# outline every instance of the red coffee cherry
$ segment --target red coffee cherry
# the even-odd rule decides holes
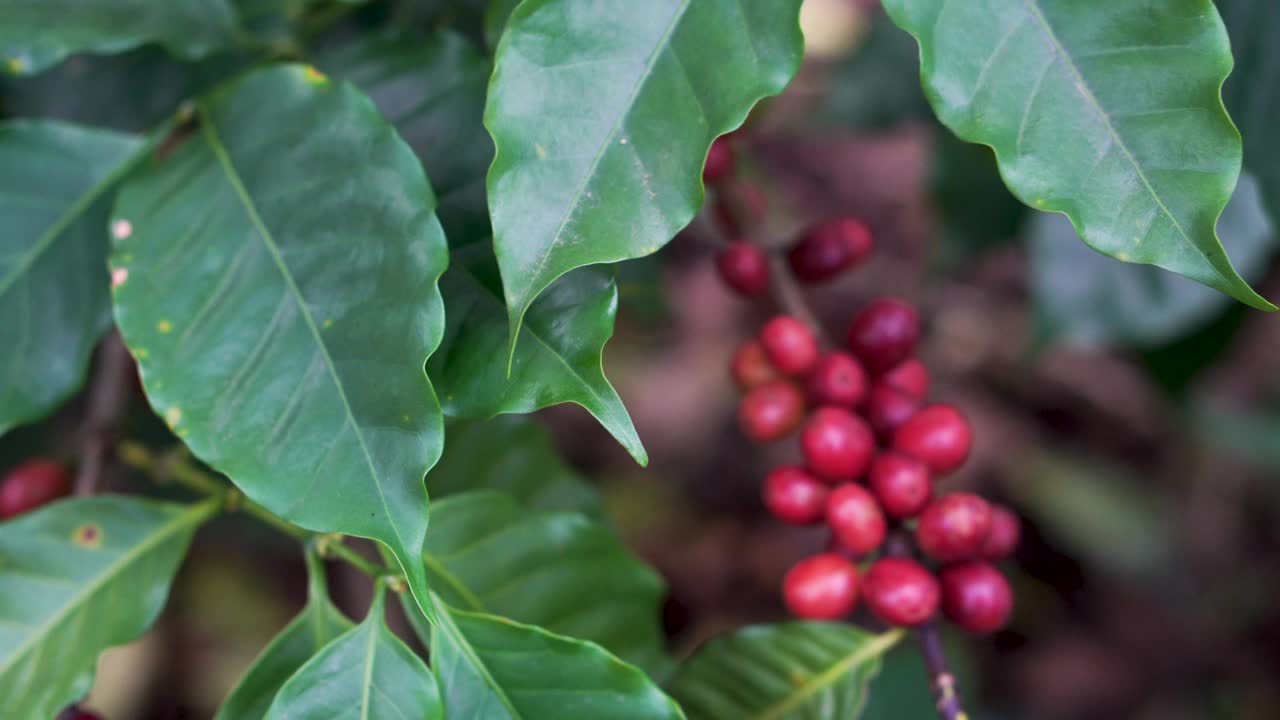
[[[72,706],[65,709],[59,713],[57,720],[101,720],[101,717],[97,714],[82,708],[76,706]]]
[[[819,348],[812,330],[800,320],[786,315],[778,315],[766,323],[761,331],[759,339],[766,356],[774,367],[786,374],[799,375],[806,373],[816,365],[819,357]]]
[[[735,168],[735,157],[728,136],[722,136],[715,139],[709,149],[703,171],[703,177],[704,183],[709,185],[718,183],[732,175]]]
[[[763,221],[767,208],[767,201],[763,193],[756,185],[737,178],[729,178],[724,181],[718,189],[714,207],[717,217],[724,228],[734,235],[741,235],[744,228],[756,227]]]
[[[722,280],[731,288],[741,294],[748,297],[761,294],[768,289],[770,280],[768,260],[763,251],[752,244],[742,241],[738,241],[730,244],[718,253],[716,263]]]
[[[924,407],[894,433],[893,448],[919,458],[925,462],[934,474],[944,474],[958,468],[967,459],[972,443],[972,433],[967,419],[953,406],[945,404],[937,404]]]
[[[846,269],[865,260],[873,248],[873,239],[868,227],[855,218],[845,217],[826,221],[811,227],[788,252],[788,259],[794,275],[803,282],[816,283],[835,277]]]
[[[897,430],[915,415],[919,408],[919,401],[900,389],[879,382],[874,384],[869,392],[863,414],[878,440],[883,444],[890,444]]]
[[[742,343],[734,353],[731,363],[731,373],[736,384],[744,392],[770,381],[781,377],[777,370],[770,364],[759,342],[752,340]]]
[[[852,409],[862,403],[867,392],[867,381],[866,374],[856,359],[850,354],[836,351],[824,354],[809,375],[807,384],[810,398],[815,405],[823,405],[838,406]]]
[[[901,300],[893,298],[880,298],[869,303],[855,316],[848,333],[848,348],[861,360],[868,371],[874,375],[887,371],[910,356],[915,349],[920,331],[918,314],[912,306]]]
[[[831,492],[826,504],[826,518],[836,540],[840,546],[859,555],[868,553],[882,546],[886,535],[886,519],[874,496],[862,486],[850,483],[841,485]]]
[[[801,432],[801,448],[808,468],[817,476],[828,481],[843,482],[855,480],[864,472],[874,452],[874,441],[870,430],[861,419],[844,409],[828,407],[816,410]]]
[[[7,519],[35,509],[70,493],[70,480],[66,468],[61,464],[52,460],[39,459],[29,461],[14,467],[6,474],[0,486],[0,519]]]
[[[828,490],[826,486],[802,468],[793,466],[778,467],[768,474],[764,483],[763,498],[765,504],[772,514],[785,522],[798,525],[805,525],[817,523],[825,517],[827,508]]]
[[[986,634],[1002,628],[1007,622],[1011,613],[1013,602],[1012,590],[1003,575],[990,564],[983,562],[970,562],[950,567],[942,571],[940,577],[943,611],[947,618],[966,631],[977,634]]]
[[[990,505],[979,496],[968,493],[959,492],[946,495],[930,503],[921,513],[916,530],[917,543],[922,551],[931,558],[945,563],[971,559],[981,556],[986,541],[992,527],[992,515]]]
[[[805,407],[803,394],[797,386],[787,380],[774,380],[753,388],[742,400],[739,407],[739,420],[742,430],[750,439],[760,442],[773,441],[786,436],[798,427],[804,417]]]
[[[883,557],[875,562],[867,572],[863,582],[863,595],[870,610],[882,621],[893,626],[910,627],[926,622],[937,613],[940,591],[937,579],[926,568],[911,560],[892,557]]]
[[[856,565],[835,553],[824,553],[807,558],[791,568],[784,578],[783,587],[784,601],[791,613],[798,617],[809,619],[838,619],[851,613],[857,605],[859,581]]]
[[[932,482],[927,467],[920,460],[892,451],[878,454],[871,464],[868,473],[868,484],[886,514],[894,519],[902,519],[916,516],[927,506],[932,496]]]
[[[981,556],[988,561],[999,561],[1013,554],[1021,540],[1021,530],[1020,521],[1017,515],[1005,506],[991,503],[991,528],[983,547]]]
[[[897,388],[918,401],[923,401],[927,394],[929,386],[929,377],[927,369],[918,358],[909,358],[895,366],[882,376],[881,382],[886,385]]]

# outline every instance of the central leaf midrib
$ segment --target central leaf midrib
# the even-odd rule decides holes
[[[207,141],[219,164],[227,181],[232,187],[249,221],[254,227],[276,266],[309,331],[320,354],[325,363],[362,453],[385,514],[402,548],[408,547],[387,501],[386,495],[383,491],[375,465],[338,373],[313,317],[287,265],[273,236],[263,220],[231,160],[225,146],[221,141],[210,113],[203,103],[200,105],[202,120],[200,124]]]
[[[860,663],[882,654],[899,641],[903,634],[902,630],[893,630],[873,637],[848,655],[795,689],[776,704],[753,716],[752,720],[777,720],[823,688],[833,684],[844,674]]]
[[[477,672],[511,714],[514,720],[520,720],[524,717],[513,704],[503,688],[496,681],[485,664],[475,652],[469,641],[456,625],[451,614],[451,609],[446,605],[433,593],[430,597],[440,619],[437,627],[452,637],[460,652],[470,661]]]

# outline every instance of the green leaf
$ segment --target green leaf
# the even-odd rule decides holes
[[[868,685],[880,670],[881,658],[902,636],[901,630],[875,635],[846,624],[818,622],[788,622],[775,625],[750,626],[708,642],[682,665],[670,686],[671,694],[681,703],[691,720],[731,718],[743,720],[781,720],[785,718],[821,718],[855,720],[866,703]]]
[[[542,629],[493,616],[451,609],[434,596],[438,621],[432,630],[432,663],[442,691],[447,717],[495,720],[647,720],[684,718],[680,708],[639,670],[623,662],[595,644],[560,636]]]
[[[1117,264],[1073,241],[1075,231],[1063,215],[1038,213],[1030,227],[1035,310],[1042,339],[1062,338],[1081,344],[1122,344],[1150,347],[1176,339],[1213,319],[1224,310],[1230,300],[1206,287],[1150,267]],[[1226,244],[1249,275],[1260,276],[1275,248],[1272,231],[1261,204],[1257,185],[1248,174],[1244,174],[1217,227]]]
[[[51,718],[89,691],[99,652],[135,640],[155,621],[166,601],[171,582],[197,527],[218,510],[218,498],[188,506],[106,495],[61,501],[0,524],[0,697],[4,697],[4,715],[13,718]]]
[[[484,118],[498,150],[488,176],[489,204],[508,311],[512,347],[517,341],[521,323],[532,302],[558,278],[576,267],[643,256],[655,252],[694,217],[703,200],[700,172],[712,139],[739,126],[758,99],[781,92],[799,66],[803,44],[798,22],[799,0],[651,0],[647,2],[582,0],[525,0],[513,11],[498,47]]]
[[[1280,111],[1280,87],[1276,69],[1280,60],[1280,5],[1266,0],[1216,0],[1228,33],[1235,61],[1235,68],[1222,89],[1225,104],[1243,137],[1244,151],[1243,165],[1260,181],[1264,202],[1274,223],[1280,224],[1280,142],[1275,133],[1273,120]]]
[[[355,44],[324,53],[317,64],[337,78],[350,80],[367,93],[419,157],[439,198],[437,212],[451,245],[456,247],[491,236],[485,199],[485,174],[493,156],[493,144],[481,122],[487,83],[491,69],[490,62],[459,34],[443,30],[423,38],[402,32],[362,38]]]
[[[429,492],[435,498],[471,490],[486,489],[502,491],[531,510],[553,510],[576,511],[594,518],[602,517],[601,504],[596,490],[563,461],[545,430],[536,422],[521,416],[506,416],[483,422],[452,421],[448,428],[448,442],[440,461],[430,475]]]
[[[439,689],[431,672],[418,656],[390,631],[385,622],[385,588],[380,582],[373,603],[365,620],[327,645],[293,674],[279,691],[266,716],[270,720],[318,720],[402,718],[440,720],[444,718]]]
[[[323,564],[315,554],[308,553],[307,560],[309,583],[308,603],[301,612],[265,648],[219,708],[214,720],[260,720],[264,718],[278,692],[289,678],[324,647],[339,636],[351,629],[352,623],[333,605],[326,588]]]
[[[611,529],[577,513],[532,513],[504,494],[487,491],[478,491],[437,500],[433,508],[433,522],[423,554],[432,588],[448,605],[471,611],[484,612],[535,625],[553,632],[598,643],[623,659],[646,668],[656,667],[664,657],[660,606],[664,588],[661,579],[641,561],[634,557]]]
[[[453,252],[451,267],[440,283],[448,311],[443,342],[428,364],[428,372],[439,389],[444,411],[453,416],[484,418],[503,413],[528,413],[557,403],[572,402],[585,407],[643,465],[649,460],[623,403],[603,373],[602,350],[613,332],[618,293],[612,273],[602,268],[583,268],[558,280],[528,309],[508,374],[505,354],[508,338],[500,276],[491,249],[482,243]]]
[[[354,534],[387,543],[404,568],[415,597],[425,605],[425,579],[418,561],[427,524],[427,497],[422,478],[440,454],[444,421],[423,367],[444,326],[436,283],[448,260],[443,234],[432,212],[433,197],[418,161],[368,100],[350,85],[331,83],[312,68],[287,64],[257,71],[198,101],[198,129],[167,156],[155,160],[121,189],[112,225],[117,241],[111,258],[117,322],[142,371],[144,386],[152,405],[197,456],[232,479],[246,494],[278,515],[310,530]]]
[[[927,94],[940,119],[962,139],[993,146],[1005,182],[1019,198],[1036,209],[1067,213],[1087,245],[1122,261],[1157,265],[1222,291],[1255,308],[1275,310],[1236,273],[1213,228],[1234,187],[1240,169],[1241,139],[1222,106],[1220,88],[1232,65],[1226,32],[1210,0],[1154,0],[1147,2],[1020,0],[950,3],[943,0],[885,0],[886,10],[921,44],[922,76]]]
[[[110,325],[110,303],[105,265],[108,246],[105,228],[113,190],[143,142],[137,137],[49,121],[13,121],[0,124],[0,216],[5,220],[0,239],[0,369],[0,435],[16,425],[44,416],[81,385],[94,345]]]
[[[162,2],[139,2],[135,0],[95,0],[89,3],[78,0],[0,0],[0,62],[9,73],[19,75],[39,72],[55,64],[70,54],[80,52],[115,53],[153,42],[161,44],[183,59],[197,59],[236,41],[236,13],[226,0],[166,0]]]

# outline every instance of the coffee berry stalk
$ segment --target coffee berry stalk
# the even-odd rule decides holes
[[[972,450],[972,429],[965,415],[953,405],[929,401],[930,372],[916,354],[923,327],[916,307],[901,298],[881,297],[864,304],[849,320],[842,346],[832,347],[794,285],[828,283],[868,261],[876,243],[868,227],[855,217],[839,217],[814,224],[785,248],[760,246],[741,232],[764,214],[765,204],[761,191],[743,191],[731,137],[722,137],[713,146],[704,178],[713,191],[714,214],[732,239],[718,251],[715,264],[726,287],[746,298],[775,295],[784,309],[734,352],[729,369],[740,392],[739,422],[745,436],[758,443],[774,443],[794,438],[800,460],[772,469],[763,480],[764,506],[781,521],[796,525],[825,525],[830,533],[829,549],[797,562],[782,578],[783,601],[793,616],[830,621],[851,618],[862,605],[884,625],[917,629],[943,719],[964,718],[938,639],[935,619],[941,616],[969,633],[987,634],[1006,626],[1013,608],[1012,590],[995,564],[1013,554],[1019,542],[1020,524],[1014,512],[972,493],[940,491],[944,477],[962,466]],[[755,198],[749,213],[736,212],[745,198]]]

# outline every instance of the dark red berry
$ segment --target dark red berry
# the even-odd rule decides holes
[[[817,363],[819,356],[818,344],[812,330],[803,322],[793,317],[779,314],[766,323],[760,333],[759,340],[770,363],[784,374],[799,375],[809,372]]]
[[[943,611],[947,618],[966,631],[977,634],[990,633],[1003,627],[1007,622],[1011,613],[1013,602],[1012,591],[1006,579],[996,568],[985,562],[969,562],[944,569],[940,575]]]
[[[999,561],[1013,554],[1017,548],[1021,538],[1021,532],[1020,521],[1017,515],[1009,509],[1001,505],[991,503],[991,528],[982,550],[982,557],[989,561]]]
[[[826,486],[802,468],[791,466],[777,468],[768,474],[764,483],[763,496],[764,503],[773,515],[786,522],[798,525],[805,525],[817,523],[825,517],[829,492]]]
[[[809,375],[807,384],[811,401],[816,405],[827,405],[854,408],[862,403],[867,392],[867,380],[865,371],[853,356],[844,352],[828,352],[820,358],[816,366]]]
[[[816,283],[835,277],[846,269],[865,260],[873,248],[872,235],[866,225],[854,218],[845,217],[826,221],[811,228],[801,237],[788,253],[788,259],[794,275],[803,282]]]
[[[72,706],[65,709],[59,713],[57,720],[102,720],[99,715],[88,710],[76,706]]]
[[[735,166],[734,152],[727,136],[722,136],[713,141],[709,149],[703,171],[703,179],[705,184],[715,184],[727,178],[733,174]]]
[[[739,420],[743,431],[750,439],[761,442],[777,440],[787,435],[797,428],[803,419],[805,410],[804,395],[797,386],[787,380],[774,380],[753,388],[742,400],[739,407]]]
[[[915,415],[920,406],[919,401],[900,389],[878,382],[873,385],[869,391],[863,414],[878,440],[883,444],[890,444],[897,430]]]
[[[918,358],[909,358],[895,366],[882,376],[881,380],[883,384],[897,388],[919,401],[923,401],[927,394],[929,386],[929,377],[927,369]]]
[[[990,505],[979,496],[969,493],[958,492],[946,495],[930,503],[921,513],[916,530],[917,543],[923,553],[940,562],[955,562],[980,557],[992,526],[992,515]]]
[[[917,516],[928,504],[932,496],[932,482],[927,468],[920,460],[892,451],[879,454],[872,462],[868,472],[868,484],[886,514],[898,520]]]
[[[785,603],[792,614],[805,619],[838,619],[851,613],[857,605],[859,581],[856,565],[838,554],[824,553],[807,558],[791,568],[784,578],[783,589]]]
[[[931,619],[937,613],[940,591],[937,579],[925,568],[912,560],[890,557],[884,557],[872,564],[863,581],[863,595],[870,610],[881,620],[889,625],[906,627],[918,625]]]
[[[730,244],[718,253],[716,263],[722,279],[732,289],[745,296],[759,295],[768,289],[770,278],[768,261],[763,251],[750,243],[739,241]]]
[[[6,475],[0,486],[0,518],[10,518],[35,509],[70,493],[70,482],[68,472],[62,464],[51,460],[32,460],[12,468]]]
[[[826,504],[826,518],[835,539],[841,547],[860,555],[868,553],[880,547],[884,541],[887,527],[884,515],[874,496],[862,486],[850,483],[841,485],[832,491]]]
[[[815,411],[801,432],[801,448],[808,468],[820,478],[834,482],[846,482],[855,480],[864,472],[871,460],[875,447],[871,432],[865,423],[849,411],[839,408],[826,407]]]
[[[763,221],[767,207],[767,201],[761,190],[754,184],[738,179],[728,179],[720,186],[716,196],[715,209],[716,214],[723,227],[734,235],[741,235],[744,229],[756,227]]]
[[[880,298],[871,302],[860,311],[851,324],[848,334],[848,347],[859,358],[870,373],[877,374],[887,371],[910,356],[914,352],[920,331],[919,320],[916,310],[904,301],[893,298]]]
[[[952,405],[937,404],[924,407],[894,433],[893,448],[923,460],[935,475],[947,473],[959,467],[967,459],[972,443],[972,433],[967,419]]]
[[[759,341],[752,340],[742,343],[734,353],[731,363],[731,373],[736,384],[744,392],[770,381],[781,377],[777,370],[770,364]]]

